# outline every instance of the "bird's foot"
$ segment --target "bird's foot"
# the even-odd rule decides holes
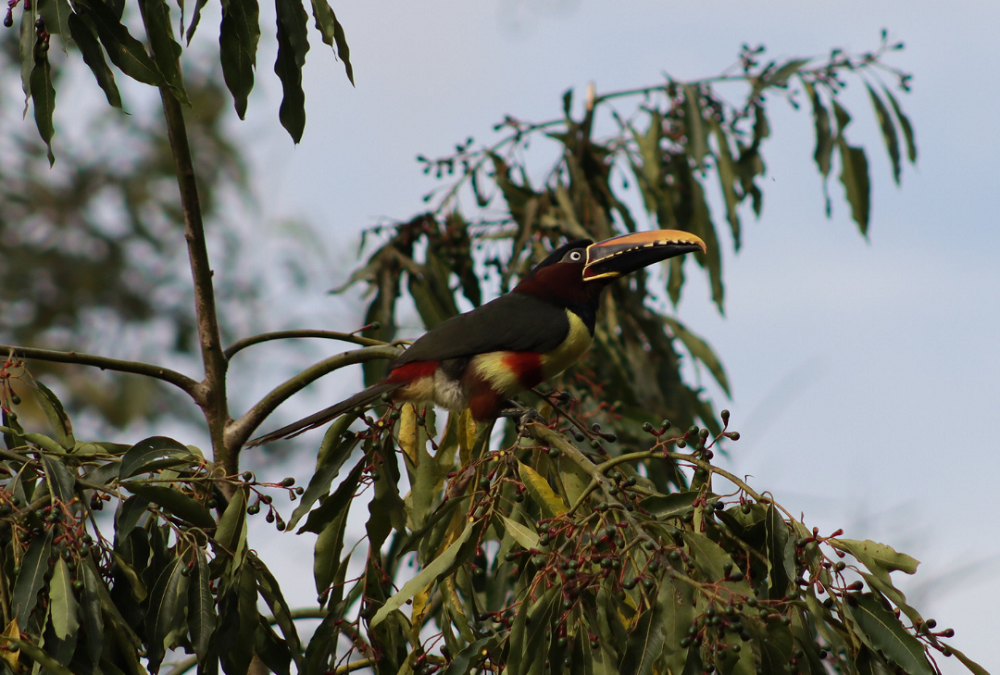
[[[535,409],[512,400],[507,400],[499,413],[499,417],[503,417],[513,419],[517,425],[519,435],[523,435],[526,425],[531,422],[536,422],[545,425],[549,422]]]

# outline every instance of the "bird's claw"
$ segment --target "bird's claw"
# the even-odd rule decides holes
[[[527,424],[532,422],[536,422],[545,425],[549,423],[538,411],[531,407],[523,405],[514,401],[507,401],[504,409],[500,411],[499,416],[513,419],[517,425],[519,435],[523,435]]]

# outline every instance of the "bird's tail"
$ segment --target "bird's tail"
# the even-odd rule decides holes
[[[341,415],[359,407],[367,406],[375,402],[383,395],[391,392],[405,385],[405,382],[382,382],[374,385],[345,400],[277,430],[250,440],[246,443],[247,447],[259,446],[280,439],[287,439],[323,425]]]

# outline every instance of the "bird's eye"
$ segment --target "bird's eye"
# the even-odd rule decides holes
[[[583,255],[582,251],[578,250],[571,250],[566,256],[563,260],[570,262],[579,262],[583,259]]]

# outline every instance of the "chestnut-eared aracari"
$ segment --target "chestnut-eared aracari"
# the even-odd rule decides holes
[[[448,319],[423,335],[390,364],[388,377],[348,399],[280,429],[250,441],[247,445],[257,445],[283,438],[289,438],[322,425],[351,410],[370,405],[385,397],[393,401],[437,404],[456,412],[469,407],[475,421],[496,419],[510,397],[559,374],[579,359],[592,342],[601,292],[611,281],[654,263],[686,253],[707,250],[703,240],[692,234],[671,229],[627,234],[596,243],[589,240],[574,241],[561,246],[541,262],[509,292],[476,309]]]

